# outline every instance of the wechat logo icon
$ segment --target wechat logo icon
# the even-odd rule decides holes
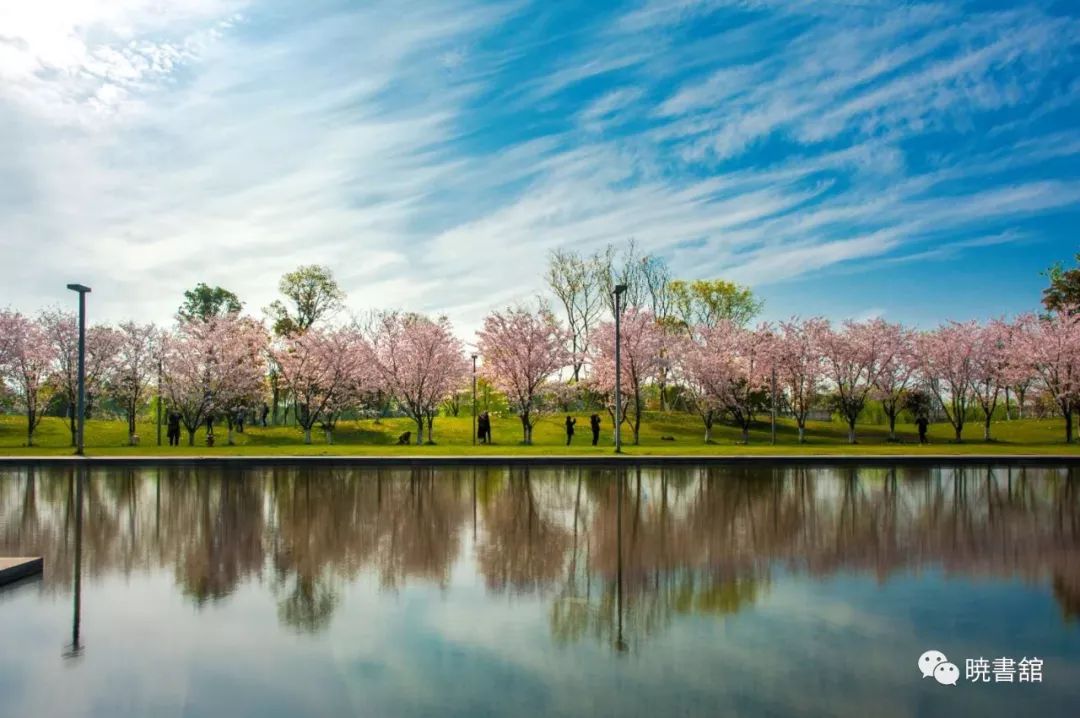
[[[923,678],[933,677],[940,685],[956,685],[959,679],[959,671],[956,665],[949,662],[945,654],[937,650],[928,650],[921,655],[918,660],[918,666]]]

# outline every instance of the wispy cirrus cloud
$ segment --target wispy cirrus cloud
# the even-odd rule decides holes
[[[1002,9],[981,4],[663,0],[573,9],[535,3],[495,4],[474,0],[292,4],[283,0],[49,1],[0,10],[0,247],[19,260],[0,270],[0,304],[41,305],[56,301],[55,276],[96,281],[95,304],[104,317],[168,318],[186,287],[203,280],[230,286],[255,310],[272,300],[278,275],[301,263],[327,262],[341,278],[353,308],[394,305],[447,314],[468,328],[485,310],[541,291],[542,262],[556,246],[590,251],[631,237],[686,276],[723,276],[751,283],[767,297],[785,282],[821,280],[835,294],[846,272],[883,271],[1022,248],[1043,260],[1073,253],[1063,221],[1080,207],[1080,133],[1068,119],[1080,103],[1080,17],[1033,2]],[[927,274],[925,297],[945,291]]]

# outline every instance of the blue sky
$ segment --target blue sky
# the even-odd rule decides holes
[[[475,326],[486,311],[541,292],[544,257],[557,246],[589,251],[633,237],[643,250],[664,256],[680,278],[722,277],[750,284],[766,301],[767,319],[820,313],[834,318],[877,316],[928,326],[944,318],[988,317],[1035,308],[1047,266],[1080,251],[1080,5],[1053,1],[904,3],[893,0],[637,0],[629,3],[475,2],[470,0],[341,2],[262,0],[39,0],[0,7],[0,303],[29,311],[69,299],[59,287],[74,279],[94,285],[93,308],[100,319],[169,320],[183,290],[201,280],[234,289],[254,313],[273,299],[278,276],[301,263],[330,264],[348,293],[351,311],[387,306],[447,314],[464,330]]]

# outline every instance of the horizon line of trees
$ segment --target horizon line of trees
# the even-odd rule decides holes
[[[1043,313],[982,322],[948,322],[924,332],[879,319],[833,324],[820,316],[752,325],[763,306],[750,289],[722,280],[678,280],[660,257],[642,255],[633,242],[588,255],[561,250],[551,253],[545,278],[564,315],[560,319],[544,299],[489,312],[475,338],[480,378],[503,398],[521,422],[523,443],[529,444],[538,417],[576,405],[599,408],[614,417],[615,347],[613,287],[626,284],[621,331],[621,414],[637,444],[647,395],[657,395],[660,409],[693,412],[701,418],[706,443],[717,421],[732,421],[748,442],[750,425],[763,413],[782,412],[794,418],[801,443],[809,416],[826,406],[847,422],[849,442],[857,441],[856,423],[870,402],[879,402],[894,440],[898,414],[939,415],[951,425],[959,442],[973,411],[983,418],[983,440],[991,440],[991,420],[1003,400],[1008,414],[1013,393],[1022,413],[1028,399],[1036,395],[1054,403],[1065,422],[1065,441],[1073,441],[1073,416],[1080,402],[1080,269],[1050,268]],[[173,328],[127,322],[115,327],[96,325],[87,329],[87,394],[110,399],[124,414],[134,444],[136,419],[156,394],[179,416],[193,445],[196,430],[211,417],[224,418],[232,444],[233,418],[268,402],[275,419],[283,401],[309,444],[317,425],[331,444],[337,420],[360,409],[397,410],[416,423],[416,443],[433,442],[435,419],[446,409],[456,414],[472,366],[448,319],[401,311],[374,311],[346,322],[333,322],[346,297],[328,268],[309,264],[281,277],[281,298],[264,309],[265,321],[242,315],[240,298],[226,289],[200,284],[186,293]],[[35,318],[0,309],[0,402],[17,407],[27,418],[27,445],[51,402],[63,398],[74,442],[77,350],[76,316],[52,309]]]

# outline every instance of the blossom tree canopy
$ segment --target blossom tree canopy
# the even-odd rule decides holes
[[[972,387],[974,397],[982,409],[984,418],[984,441],[991,441],[991,420],[1002,390],[1008,385],[1010,375],[1009,370],[1010,328],[1001,320],[995,320],[978,327],[972,360],[974,364]]]
[[[917,375],[918,366],[915,354],[915,333],[899,324],[881,322],[879,327],[883,344],[880,367],[873,385],[872,396],[880,401],[888,421],[890,441],[896,441],[896,425],[897,417],[902,408],[905,395]]]
[[[778,381],[786,396],[798,428],[799,443],[804,443],[806,422],[810,411],[819,399],[826,376],[822,347],[825,338],[829,332],[828,322],[819,316],[803,320],[793,318],[780,324],[773,348]]]
[[[261,323],[234,314],[203,321],[182,321],[168,338],[164,348],[164,391],[171,409],[178,412],[189,434],[189,445],[193,445],[195,431],[208,418],[219,412],[229,412],[255,401],[262,395],[264,383],[264,357],[268,336]]]
[[[830,331],[823,336],[822,351],[828,376],[837,392],[837,407],[848,423],[850,443],[856,443],[855,428],[857,419],[874,387],[882,367],[892,359],[890,352],[895,350],[892,340],[893,334],[888,323],[880,319],[865,322],[846,321],[840,330]]]
[[[1039,378],[1056,403],[1065,421],[1066,442],[1072,443],[1073,439],[1072,417],[1080,401],[1080,323],[1075,316],[1056,314],[1049,317],[1038,317],[1034,315],[1026,315],[1018,319],[1012,353],[1013,361],[1029,367]]]
[[[531,444],[534,417],[545,405],[539,400],[548,380],[573,361],[572,353],[567,350],[568,336],[548,309],[540,308],[534,312],[518,307],[488,314],[478,335],[478,349],[483,361],[481,374],[497,388],[508,396],[522,423],[524,444]]]
[[[127,322],[120,325],[117,334],[117,344],[105,390],[124,410],[128,420],[129,442],[134,443],[138,410],[146,402],[152,381],[158,376],[161,353],[161,333],[155,325]]]
[[[641,418],[644,406],[643,390],[647,383],[659,375],[663,367],[665,345],[669,338],[668,333],[650,311],[631,307],[623,313],[620,324],[621,352],[621,372],[620,385],[623,393],[620,410],[623,420],[631,423],[634,443],[638,444]],[[593,348],[592,383],[599,391],[612,397],[611,406],[614,412],[615,362],[615,327],[613,322],[602,324],[597,328]]]
[[[942,408],[954,430],[956,442],[962,441],[962,432],[967,412],[972,399],[972,388],[977,377],[977,365],[975,361],[976,344],[980,339],[980,328],[976,322],[961,323],[949,322],[932,331],[921,334],[916,341],[917,358],[921,375]]]
[[[297,419],[304,433],[305,443],[311,443],[311,429],[317,421],[326,428],[328,442],[332,440],[331,430],[340,412],[359,403],[362,392],[374,383],[368,370],[371,366],[371,352],[360,333],[352,328],[324,329],[313,327],[303,332],[289,334],[279,340],[272,351],[283,384],[290,392],[297,404]]]
[[[72,446],[76,444],[76,409],[78,385],[78,318],[72,313],[55,310],[42,312],[39,323],[49,340],[54,358],[59,391],[63,393],[67,402]],[[85,388],[88,403],[87,410],[88,415],[93,400],[103,392],[120,341],[120,336],[115,329],[105,326],[91,326],[86,331]]]
[[[3,376],[27,418],[27,446],[33,446],[34,433],[42,418],[44,409],[56,391],[57,383],[55,379],[53,350],[47,334],[38,323],[17,312],[0,310],[0,335],[3,346]]]
[[[374,358],[383,390],[394,396],[401,408],[417,425],[417,444],[423,443],[424,424],[427,420],[429,442],[434,418],[440,404],[464,382],[469,370],[460,341],[454,335],[449,321],[444,317],[434,320],[421,315],[392,312],[378,318],[374,333]]]

